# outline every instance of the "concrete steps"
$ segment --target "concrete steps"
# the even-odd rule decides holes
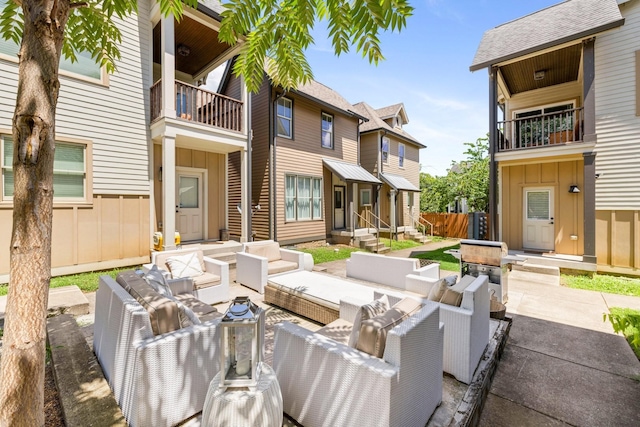
[[[359,247],[370,252],[377,253],[381,254],[389,252],[391,249],[372,235],[368,235],[364,236],[360,236],[359,241]]]
[[[48,314],[51,316],[63,313],[71,314],[75,316],[89,314],[89,302],[78,286],[73,285],[49,289],[48,308]],[[6,307],[6,302],[7,296],[0,296],[0,319],[4,319]]]

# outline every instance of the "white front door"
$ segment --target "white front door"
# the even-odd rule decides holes
[[[524,188],[524,214],[523,247],[528,249],[549,250],[554,250],[555,237],[554,218],[554,197],[553,188],[547,187],[543,188]]]
[[[345,187],[341,186],[334,186],[334,229],[345,229]]]
[[[180,234],[182,241],[202,240],[204,236],[203,225],[204,221],[203,210],[203,174],[196,172],[177,172],[176,207],[176,229]]]

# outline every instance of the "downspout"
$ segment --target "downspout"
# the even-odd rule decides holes
[[[273,188],[272,190],[273,183],[271,178],[269,177],[268,193],[269,203],[268,215],[269,219],[268,232],[269,239],[274,239],[274,208],[273,210],[274,203]],[[269,171],[269,175],[272,175],[273,165],[273,154],[274,152],[273,148],[274,138],[273,120],[269,119],[268,130],[268,137],[269,151],[268,155]],[[273,95],[271,85],[269,85],[268,102],[268,117],[271,118],[273,113],[273,105],[272,101]]]
[[[277,94],[270,107],[272,110],[273,117],[270,121],[272,128],[272,172],[272,195],[273,193],[271,210],[273,214],[273,240],[277,241],[277,205],[276,164],[277,134],[276,130],[277,126],[277,113],[277,103],[279,99],[285,95],[286,91],[281,92],[283,93]],[[270,98],[271,96],[271,88],[270,90]]]
[[[378,157],[377,178],[380,180],[381,175],[383,171],[382,160],[382,141],[383,137],[387,134],[387,130],[383,130],[381,136],[379,131]],[[380,219],[381,215],[380,208],[380,202],[381,198],[379,194],[381,189],[383,188],[383,185],[378,185],[378,203],[376,206],[376,211],[377,221],[376,219],[378,230],[380,227]]]

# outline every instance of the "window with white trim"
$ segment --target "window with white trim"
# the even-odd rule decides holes
[[[285,177],[285,221],[297,221],[322,219],[322,179],[308,176],[302,176],[287,174]]]
[[[76,51],[76,61],[74,62],[64,57],[64,53],[61,57],[59,67],[61,71],[70,73],[89,78],[98,80],[102,80],[102,70],[100,65],[91,57],[91,53],[86,51],[80,52]],[[17,55],[19,51],[19,46],[14,40],[6,40],[0,36],[0,53],[15,60],[17,63]],[[8,0],[0,0],[0,10],[4,10]]]
[[[361,189],[360,192],[360,205],[363,206],[371,206],[371,189]]]
[[[389,152],[390,141],[388,137],[383,137],[381,143],[381,149],[382,161],[384,164],[388,164]]]
[[[328,148],[333,149],[333,116],[322,112],[321,139],[321,146],[324,148]]]
[[[401,143],[399,143],[398,146],[398,165],[401,169],[402,168],[404,167],[405,151],[405,145]]]
[[[278,99],[277,104],[277,136],[283,137],[291,139],[292,137],[292,100],[283,97]]]
[[[56,142],[54,158],[54,173],[53,178],[54,200],[59,201],[84,201],[86,197],[86,146],[82,144],[62,142]],[[13,149],[13,140],[11,136],[2,135],[2,200],[11,200],[14,194]]]

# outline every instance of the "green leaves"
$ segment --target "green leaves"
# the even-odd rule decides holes
[[[614,332],[623,334],[627,339],[629,343],[637,353],[640,349],[640,311],[627,308],[612,307],[609,314],[603,314],[603,321],[609,320],[613,326]]]
[[[22,39],[23,27],[23,16],[21,8],[14,2],[10,0],[2,0],[0,4],[4,7],[0,16],[0,32],[5,40],[12,40],[19,45]]]
[[[219,39],[231,45],[236,44],[236,39],[246,36],[245,43],[241,50],[241,55],[234,68],[234,74],[244,76],[249,91],[255,92],[259,89],[265,69],[275,85],[279,85],[288,90],[306,82],[313,77],[304,52],[314,42],[310,33],[316,22],[326,22],[334,51],[338,55],[348,52],[352,46],[372,63],[376,64],[383,59],[379,36],[381,31],[399,31],[406,26],[406,18],[412,14],[413,9],[406,0],[256,0],[231,0],[225,5]]]

